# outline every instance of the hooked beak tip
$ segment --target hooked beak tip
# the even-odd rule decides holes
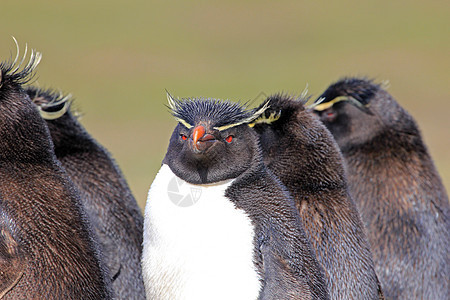
[[[193,137],[193,141],[194,147],[197,144],[198,140],[202,138],[204,135],[206,131],[204,127],[205,126],[199,125],[194,128],[192,136]]]
[[[215,141],[215,137],[211,134],[206,134],[206,130],[204,126],[200,125],[194,128],[192,135],[193,144],[193,148],[194,152],[198,153],[203,152],[210,148]]]

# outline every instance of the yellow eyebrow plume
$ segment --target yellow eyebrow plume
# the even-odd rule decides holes
[[[312,108],[316,111],[322,111],[327,109],[331,107],[336,103],[343,101],[349,101],[349,98],[351,97],[343,96],[339,96],[330,101],[323,103],[319,103],[319,104],[314,106],[313,104]]]
[[[246,124],[247,124],[253,121],[261,116],[261,114],[263,114],[265,110],[269,108],[269,101],[267,101],[264,105],[249,117],[245,119],[240,122],[232,124],[230,124],[218,127],[214,127],[215,130],[222,131],[239,125]]]
[[[256,119],[251,123],[248,124],[249,127],[253,127],[257,124],[270,124],[276,121],[280,118],[281,114],[281,111],[277,111],[279,112],[274,112],[269,115],[268,117],[264,116],[261,116]]]

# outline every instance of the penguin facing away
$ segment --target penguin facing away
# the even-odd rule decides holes
[[[178,123],[172,135],[162,166],[150,188],[145,210],[143,255],[142,263],[147,299],[328,299],[322,271],[311,251],[292,200],[285,188],[263,164],[257,137],[248,124],[267,108],[267,104],[257,111],[248,110],[244,105],[219,100],[205,99],[189,99],[179,100],[168,96],[171,111]]]
[[[295,99],[286,95],[278,94],[269,97],[270,107],[260,117],[250,124],[258,133],[266,166],[275,174],[287,188],[293,197],[307,235],[318,260],[325,272],[325,278],[331,299],[376,299],[383,297],[375,271],[369,245],[356,207],[348,192],[342,156],[330,133],[313,114],[307,111],[303,104],[307,99]]]
[[[106,149],[93,139],[80,123],[71,110],[71,100],[69,96],[65,96],[50,90],[45,90],[31,86],[26,88],[26,93],[37,106],[42,116],[46,121],[54,144],[56,156],[75,184],[80,194],[83,206],[88,216],[102,251],[102,258],[109,270],[111,276],[113,292],[118,299],[145,299],[145,293],[142,276],[141,264],[143,229],[143,217],[127,183],[118,167]]]
[[[73,184],[55,156],[48,128],[22,87],[32,78],[33,72],[41,57],[39,53],[33,51],[28,64],[21,69],[17,59],[11,63],[3,61],[0,65],[0,299],[110,299],[110,293],[108,276],[102,268],[98,258],[98,252],[80,203],[80,199]]]
[[[387,299],[449,299],[449,285],[450,271],[448,267],[450,242],[449,200],[447,194],[413,117],[397,103],[393,97],[379,84],[365,78],[344,78],[328,87],[320,97],[321,102],[313,108],[334,136],[342,152],[346,162],[350,190],[361,214],[373,252],[376,269]]]

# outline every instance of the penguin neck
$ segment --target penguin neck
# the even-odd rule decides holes
[[[68,111],[65,115],[55,120],[47,121],[47,125],[49,129],[55,148],[56,157],[63,157],[69,155],[73,155],[76,153],[91,153],[100,151],[101,146],[98,145],[96,141],[92,138],[74,116]]]
[[[395,160],[403,157],[406,163],[412,152],[421,155],[429,156],[428,151],[422,140],[420,133],[416,127],[408,132],[404,131],[398,131],[394,129],[386,128],[378,134],[364,143],[356,144],[349,143],[346,145],[340,145],[341,152],[346,159],[353,156],[366,156],[370,160],[366,162],[370,164],[375,161],[382,160],[386,161],[391,159]]]
[[[363,216],[363,220],[368,220],[369,217],[365,212],[377,210],[387,212],[399,213],[398,207],[402,207],[406,205],[411,205],[416,201],[427,201],[431,198],[440,199],[446,194],[437,170],[429,153],[418,132],[414,135],[389,131],[388,131],[365,144],[358,147],[344,148],[343,155],[346,161],[350,189]],[[426,191],[427,195],[419,196],[422,187],[424,182],[433,182],[434,186]],[[378,218],[374,214],[371,218]],[[391,207],[388,211],[385,207]],[[411,193],[408,197],[406,192]]]

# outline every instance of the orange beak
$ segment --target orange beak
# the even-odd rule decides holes
[[[209,148],[216,142],[215,137],[211,134],[206,134],[206,130],[204,126],[200,125],[194,128],[192,135],[194,152],[198,153],[206,151]]]
[[[195,127],[193,131],[193,144],[196,145],[199,139],[201,139],[204,135],[206,131],[204,127],[205,126],[200,125],[196,127]]]

